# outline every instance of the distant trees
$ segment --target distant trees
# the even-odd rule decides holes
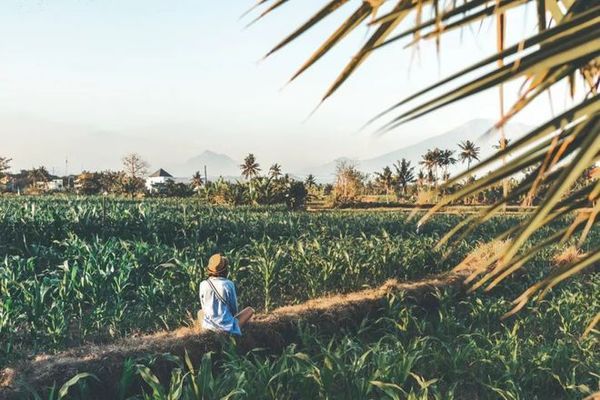
[[[428,177],[429,183],[434,184],[437,180],[437,169],[439,165],[440,159],[440,150],[436,148],[436,149],[432,150],[428,150],[422,157],[421,161],[419,162],[425,169],[428,173]]]
[[[440,150],[439,153],[438,166],[442,169],[443,173],[442,178],[445,183],[450,177],[449,168],[457,163],[457,159],[454,157],[455,151],[447,149],[449,150]]]
[[[336,173],[335,182],[333,186],[333,205],[345,205],[355,203],[358,199],[360,193],[364,186],[365,176],[363,173],[358,170],[355,164],[347,161],[339,161],[336,167]]]
[[[191,186],[193,190],[194,190],[197,194],[204,185],[204,182],[201,173],[197,170],[192,177],[191,182]]]
[[[98,194],[101,190],[100,173],[84,171],[78,175],[75,181],[75,186],[77,193],[88,195]]]
[[[394,164],[395,172],[395,178],[397,186],[402,189],[402,194],[406,195],[407,186],[411,183],[415,181],[414,171],[414,167],[412,167],[410,162],[403,158],[403,159],[398,161]]]
[[[394,177],[392,171],[390,167],[386,166],[382,171],[376,173],[376,182],[377,186],[383,189],[385,193],[386,197],[386,202],[390,203],[389,202],[389,195],[393,187],[394,183]]]
[[[250,179],[259,175],[260,170],[260,166],[257,162],[254,154],[250,153],[244,160],[244,163],[240,165],[241,171],[242,176],[247,179]]]
[[[49,171],[43,166],[31,169],[27,173],[27,178],[31,181],[31,185],[35,187],[40,183],[44,183],[49,181],[51,177]]]
[[[467,140],[462,142],[458,145],[460,150],[459,153],[459,158],[463,164],[464,163],[467,162],[467,169],[470,170],[470,166],[473,161],[479,161],[480,148],[475,145],[475,143],[469,140]]]
[[[138,192],[144,190],[144,181],[143,177],[147,174],[148,164],[138,153],[129,153],[122,158],[123,171],[124,175],[121,183],[124,191],[132,197]]]
[[[0,157],[0,178],[3,178],[7,170],[8,171],[10,168],[10,163],[12,160],[12,159],[4,157]]]
[[[276,163],[273,163],[269,169],[269,177],[276,179],[282,176],[282,168],[280,164]]]

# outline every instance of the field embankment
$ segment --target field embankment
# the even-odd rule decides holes
[[[43,391],[55,384],[61,385],[77,374],[82,372],[93,373],[108,389],[95,395],[97,399],[114,399],[117,395],[108,388],[117,388],[125,360],[159,355],[166,353],[181,357],[187,352],[193,362],[198,363],[207,352],[218,352],[222,344],[222,335],[206,331],[200,332],[197,327],[184,327],[174,331],[164,332],[121,340],[113,344],[80,347],[54,355],[40,355],[29,361],[23,362],[2,371],[0,377],[0,398],[18,398],[27,393],[26,388]],[[471,270],[465,269],[458,273],[453,272],[411,282],[402,282],[390,280],[380,287],[351,293],[314,299],[301,304],[279,308],[270,313],[258,315],[244,331],[244,336],[236,340],[239,351],[246,352],[260,347],[276,353],[297,339],[298,322],[317,326],[320,334],[329,335],[339,332],[342,327],[356,326],[366,317],[376,317],[384,307],[388,296],[392,294],[402,295],[407,301],[431,307],[435,302],[434,291],[460,287]],[[154,366],[158,370],[168,374],[168,364]]]

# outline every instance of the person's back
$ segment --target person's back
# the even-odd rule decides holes
[[[237,313],[237,298],[234,283],[226,278],[220,277],[211,277],[200,283],[200,291],[201,306],[203,311],[202,328],[210,330],[223,331],[232,334],[241,335],[241,331],[237,320],[235,316]]]
[[[241,331],[240,326],[243,326],[252,316],[254,312],[253,308],[248,307],[238,313],[237,295],[234,283],[227,278],[228,272],[228,260],[220,254],[215,254],[210,259],[206,271],[209,278],[201,282],[199,290],[199,294],[201,303],[201,310],[198,314],[198,318],[202,328],[214,331],[220,331],[235,335],[241,335]]]

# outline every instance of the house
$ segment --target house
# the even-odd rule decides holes
[[[57,178],[55,179],[51,179],[50,181],[46,182],[46,190],[51,191],[62,191],[65,189],[64,186],[64,182],[62,178]]]
[[[166,181],[173,178],[173,176],[163,169],[161,168],[146,178],[146,189],[149,191],[153,191],[155,185],[160,184],[166,183]]]
[[[157,184],[163,184],[168,181],[172,181],[175,183],[181,183],[188,184],[191,182],[191,178],[187,178],[175,177],[162,168],[161,168],[146,178],[145,186],[148,191],[154,191]]]
[[[61,178],[56,178],[46,181],[41,181],[35,182],[35,187],[37,190],[44,191],[52,192],[57,191],[62,191],[65,189],[63,179]]]

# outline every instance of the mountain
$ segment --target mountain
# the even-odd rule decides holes
[[[480,159],[488,157],[496,151],[492,146],[498,143],[499,137],[497,132],[488,132],[495,122],[494,120],[480,119],[475,119],[440,135],[434,136],[412,145],[395,150],[373,158],[353,161],[362,172],[371,174],[387,166],[391,166],[398,160],[405,158],[418,170],[419,162],[427,150],[435,148],[458,150],[458,143],[468,139],[474,142],[481,149]],[[335,174],[335,168],[339,160],[350,160],[343,157],[314,168],[305,170],[303,176],[311,172],[320,182],[331,182]],[[530,127],[518,123],[506,124],[504,129],[506,137],[510,140],[514,140],[529,131]],[[455,173],[465,168],[458,163],[450,173]]]
[[[171,168],[174,174],[178,176],[190,176],[199,170],[204,175],[204,167],[206,166],[209,179],[221,176],[226,177],[239,177],[240,173],[239,163],[227,155],[225,154],[220,154],[207,150],[199,155],[189,159],[185,163],[172,166]]]

